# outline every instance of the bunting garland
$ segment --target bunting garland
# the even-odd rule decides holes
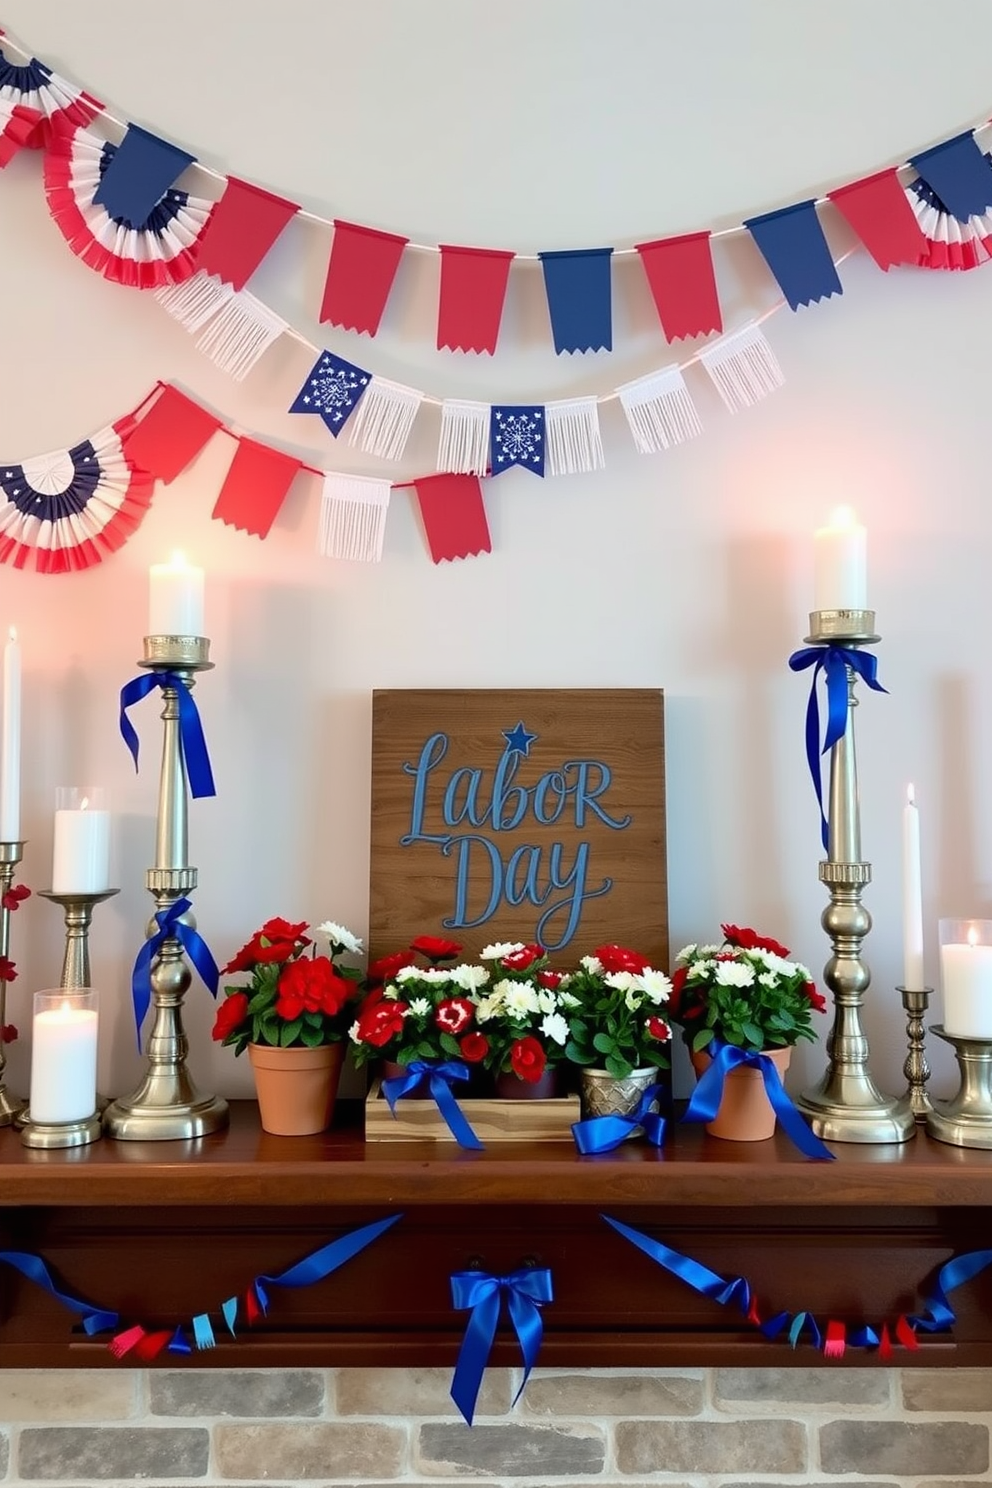
[[[21,147],[43,149],[49,145],[55,125],[85,125],[103,109],[102,103],[68,82],[36,58],[30,58],[24,65],[11,62],[0,47],[0,167],[6,164]],[[0,28],[0,42],[5,38]]]

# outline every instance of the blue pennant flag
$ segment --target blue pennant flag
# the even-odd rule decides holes
[[[144,226],[156,206],[175,181],[197,157],[131,123],[124,137],[109,161],[93,198],[94,203],[104,206],[109,215],[133,229],[139,229]]]
[[[960,221],[966,221],[972,216],[981,216],[992,204],[992,162],[982,151],[969,130],[911,158],[910,163],[936,194],[949,212]]]
[[[515,465],[519,465],[543,477],[545,460],[545,419],[543,406],[492,406],[490,418],[491,471],[495,475]]]
[[[818,218],[813,199],[745,221],[747,227],[776,279],[791,309],[844,292]]]
[[[605,349],[612,350],[611,261],[612,248],[569,251],[542,252],[538,255],[542,264],[556,353]]]
[[[288,412],[318,414],[335,438],[339,434],[370,383],[372,374],[325,350],[317,360]]]

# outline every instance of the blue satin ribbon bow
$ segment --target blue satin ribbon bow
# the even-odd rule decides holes
[[[496,1334],[501,1306],[504,1299],[519,1342],[525,1367],[522,1381],[513,1402],[519,1400],[538,1356],[543,1335],[543,1322],[539,1309],[542,1304],[553,1301],[551,1271],[545,1268],[525,1268],[501,1277],[478,1271],[456,1273],[450,1276],[454,1309],[471,1311],[455,1368],[450,1394],[467,1423],[471,1427],[484,1372]]]
[[[183,922],[180,917],[193,907],[189,898],[180,898],[165,909],[156,912],[155,919],[159,928],[144,944],[137,955],[132,972],[132,995],[139,1051],[141,1046],[141,1029],[151,998],[151,967],[153,959],[167,940],[175,939],[180,942],[211,994],[216,998],[220,972],[206,943],[195,928]]]
[[[439,1063],[414,1059],[406,1068],[406,1074],[383,1081],[382,1091],[394,1115],[397,1100],[414,1092],[427,1077],[430,1092],[454,1138],[463,1147],[475,1150],[484,1150],[484,1145],[475,1134],[457,1103],[450,1087],[450,1081],[469,1081],[471,1072],[464,1063],[454,1061]]]
[[[138,736],[126,713],[128,708],[145,697],[156,688],[172,688],[177,692],[181,746],[192,797],[197,798],[216,794],[207,747],[198,710],[189,687],[179,674],[166,670],[154,670],[135,678],[120,690],[120,730],[138,769],[139,745]]]
[[[645,1091],[636,1109],[629,1114],[613,1114],[585,1119],[571,1125],[576,1145],[582,1155],[601,1153],[614,1150],[633,1132],[642,1128],[649,1143],[657,1147],[662,1145],[665,1137],[666,1119],[650,1108],[662,1089],[655,1083]]]
[[[805,737],[807,761],[820,809],[822,843],[825,851],[829,846],[829,827],[823,807],[823,795],[820,760],[845,733],[848,719],[849,699],[847,668],[852,668],[873,691],[887,692],[877,680],[877,659],[871,652],[830,643],[801,649],[789,657],[789,667],[796,672],[814,667],[806,715]],[[820,730],[817,691],[817,676],[822,668],[826,681],[828,712],[826,729],[822,749],[819,742]]]
[[[0,1262],[6,1263],[19,1272],[28,1280],[41,1287],[64,1306],[81,1315],[83,1328],[88,1336],[115,1327],[118,1321],[118,1314],[112,1311],[96,1308],[71,1294],[60,1291],[55,1285],[44,1261],[37,1254],[15,1251],[0,1251]]]
[[[834,1160],[835,1156],[807,1125],[785,1090],[774,1064],[765,1054],[714,1041],[705,1052],[712,1054],[712,1063],[698,1081],[683,1117],[685,1121],[709,1122],[715,1118],[719,1107],[727,1074],[732,1070],[743,1066],[758,1069],[762,1075],[766,1093],[778,1120],[796,1146],[808,1157],[823,1160]]]

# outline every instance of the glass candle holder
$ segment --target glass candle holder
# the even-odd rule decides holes
[[[53,849],[52,892],[63,895],[101,893],[109,889],[110,814],[105,790],[98,786],[64,786],[57,789]]]
[[[992,920],[941,919],[939,925],[941,983],[943,999],[943,1029],[949,1035],[961,1038],[992,1039]]]
[[[34,998],[29,1105],[29,1121],[36,1126],[63,1126],[85,1122],[95,1115],[97,1102],[98,993],[92,988],[60,988],[36,992]]]

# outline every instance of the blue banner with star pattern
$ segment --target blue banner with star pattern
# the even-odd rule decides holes
[[[491,468],[493,476],[517,464],[543,478],[545,459],[545,415],[543,406],[492,406],[490,418],[490,432]]]
[[[332,434],[336,438],[371,382],[372,374],[325,350],[317,360],[288,412],[319,415]]]

